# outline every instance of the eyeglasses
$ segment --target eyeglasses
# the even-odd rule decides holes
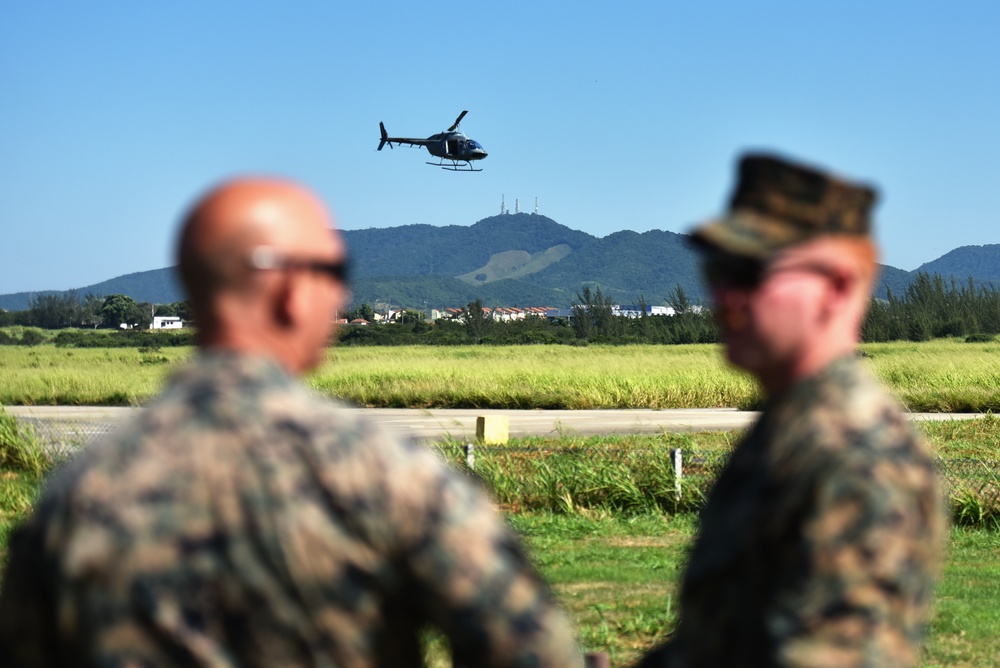
[[[773,266],[762,260],[721,253],[715,253],[705,258],[702,264],[702,272],[710,286],[723,286],[740,290],[752,290],[757,288],[768,278],[779,273],[798,272],[811,273],[829,277],[836,277],[837,273],[833,268],[819,263],[811,262],[796,264]]]
[[[719,253],[712,253],[703,260],[701,267],[703,275],[707,283],[712,286],[722,285],[738,289],[754,289],[764,280],[766,265],[763,261],[734,255]]]
[[[257,270],[302,269],[324,274],[343,284],[347,284],[349,277],[349,261],[345,258],[338,261],[306,260],[282,257],[274,248],[267,246],[258,246],[252,250],[249,259],[250,266]]]

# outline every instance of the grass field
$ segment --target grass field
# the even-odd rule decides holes
[[[632,346],[566,346],[358,347],[329,349],[325,363],[307,380],[319,390],[365,406],[511,408],[626,408],[757,407],[761,398],[751,379],[725,366],[718,345]],[[42,345],[34,347],[0,346],[0,405],[44,404],[85,405],[139,405],[155,394],[172,367],[191,357],[190,348],[137,349],[71,349]],[[1000,411],[1000,346],[996,343],[965,343],[958,340],[938,340],[925,343],[866,344],[862,347],[872,371],[914,412],[977,412]]]
[[[524,537],[541,570],[572,617],[586,651],[608,651],[613,666],[626,665],[651,646],[677,621],[676,597],[688,547],[696,530],[694,515],[647,514],[626,516],[604,513],[571,516],[549,513],[531,513],[512,516],[512,523]],[[1000,599],[1000,532],[979,529],[957,528],[952,531],[949,556],[944,576],[937,590],[935,612],[928,636],[924,667],[976,668],[1000,664],[1000,607],[996,604]]]

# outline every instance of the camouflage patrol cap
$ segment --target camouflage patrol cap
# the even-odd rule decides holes
[[[780,249],[824,235],[868,235],[870,230],[870,212],[876,200],[876,190],[864,185],[851,183],[813,168],[790,162],[777,156],[762,154],[751,154],[743,157],[739,165],[739,180],[726,215],[708,222],[692,231],[692,239],[698,244],[733,254],[763,259]]]

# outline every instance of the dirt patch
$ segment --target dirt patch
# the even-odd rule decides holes
[[[609,546],[616,547],[629,547],[640,548],[663,547],[671,547],[690,542],[690,537],[678,535],[665,535],[663,536],[616,536],[605,539],[602,541]]]

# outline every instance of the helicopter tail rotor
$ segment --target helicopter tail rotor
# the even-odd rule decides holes
[[[468,112],[467,110],[463,110],[457,118],[451,127],[448,128],[447,132],[451,132],[457,129],[461,121]]]
[[[383,122],[380,121],[380,142],[377,150],[381,151],[385,144],[388,143],[391,149],[393,146],[389,139],[385,128]]]

